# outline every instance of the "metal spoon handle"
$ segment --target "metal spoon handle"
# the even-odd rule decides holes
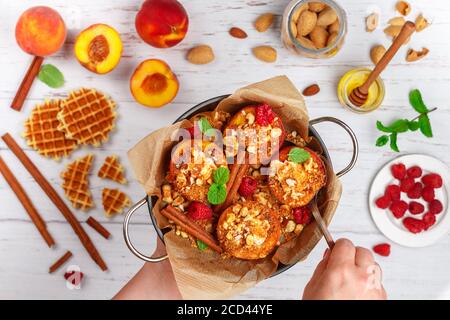
[[[312,212],[312,214],[317,223],[319,227],[319,228],[324,236],[327,243],[331,251],[331,249],[333,249],[335,243],[319,211],[317,204],[317,199],[314,199],[311,206]]]

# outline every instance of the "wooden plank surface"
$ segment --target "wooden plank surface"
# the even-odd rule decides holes
[[[403,48],[383,75],[387,89],[386,99],[379,110],[367,115],[354,114],[340,107],[335,94],[337,82],[346,71],[354,67],[370,66],[369,51],[371,46],[378,43],[388,46],[390,42],[381,31],[387,20],[394,16],[394,1],[342,0],[338,2],[347,10],[349,29],[345,46],[336,57],[326,60],[312,60],[294,56],[281,46],[279,28],[282,12],[289,1],[239,0],[182,0],[190,16],[189,34],[181,44],[171,49],[155,49],[145,44],[135,33],[134,18],[142,0],[80,0],[74,1],[48,0],[41,3],[54,7],[63,15],[69,29],[68,41],[61,52],[45,60],[60,68],[67,79],[63,89],[51,89],[36,80],[21,114],[10,110],[9,105],[31,58],[21,51],[15,42],[14,27],[19,13],[36,3],[31,0],[14,1],[0,0],[0,64],[2,72],[0,78],[0,133],[9,132],[14,136],[61,194],[59,173],[67,162],[91,151],[95,151],[95,170],[99,168],[104,157],[113,153],[118,154],[127,167],[127,177],[130,182],[124,189],[136,203],[144,193],[133,179],[125,153],[140,139],[153,130],[170,123],[180,114],[197,103],[214,96],[229,93],[242,86],[280,74],[286,74],[300,90],[316,81],[323,89],[319,95],[306,99],[311,117],[334,116],[347,122],[357,134],[361,148],[360,158],[355,169],[343,178],[344,194],[330,229],[335,238],[348,237],[357,244],[369,247],[385,240],[370,218],[367,204],[368,188],[378,168],[397,155],[387,149],[378,149],[373,145],[378,133],[373,126],[376,120],[388,121],[400,117],[413,117],[415,112],[408,106],[407,93],[415,87],[422,90],[426,104],[440,108],[431,116],[435,137],[429,141],[418,134],[404,134],[398,139],[402,153],[426,153],[437,157],[449,164],[450,143],[448,125],[450,118],[450,42],[447,35],[450,27],[450,4],[445,0],[411,0],[414,18],[419,11],[431,18],[433,25],[425,31],[413,37],[409,45]],[[58,245],[53,251],[48,249],[4,180],[0,177],[0,298],[89,299],[94,298],[107,299],[114,295],[138,269],[143,264],[129,252],[122,239],[122,216],[109,220],[103,217],[101,206],[101,191],[104,186],[113,187],[114,183],[105,182],[92,175],[91,185],[97,207],[91,214],[111,231],[112,239],[107,241],[90,228],[85,229],[93,238],[111,271],[103,274],[92,262],[67,224],[50,201],[43,196],[38,186],[1,142],[0,152],[39,209]],[[23,121],[35,103],[47,98],[64,96],[66,92],[83,86],[94,87],[109,94],[117,101],[119,115],[117,130],[111,137],[111,141],[96,150],[85,148],[76,151],[70,159],[58,163],[45,159],[30,149],[20,137]],[[377,259],[383,268],[384,282],[390,298],[450,298],[450,256],[448,252],[450,237],[446,237],[436,244],[424,249],[408,249],[393,244],[391,257]],[[115,71],[103,76],[92,74],[77,63],[72,52],[74,39],[81,29],[98,22],[110,24],[120,32],[124,45],[123,58]],[[147,109],[135,103],[129,91],[128,80],[136,65],[146,58],[159,58],[168,62],[180,80],[180,91],[173,103],[160,109]],[[263,282],[239,297],[246,299],[268,298],[297,299],[325,249],[325,242],[321,241],[308,260],[295,266],[281,275]],[[343,130],[331,124],[319,124],[317,128],[329,149],[335,168],[343,168],[350,159],[352,145]],[[83,290],[67,290],[61,271],[52,276],[47,273],[49,265],[68,249],[75,254],[70,263],[79,265],[87,276]],[[152,252],[156,235],[143,209],[141,214],[135,218],[132,228],[133,239],[138,247],[148,253]],[[189,64],[184,57],[188,48],[201,43],[212,45],[217,58],[211,65],[199,66]],[[251,47],[262,44],[273,45],[278,51],[278,61],[274,64],[265,64],[252,57]],[[264,11],[277,14],[276,27],[265,33],[257,33],[252,26],[253,20]],[[404,62],[406,47],[419,48],[423,46],[430,48],[430,54],[422,61],[412,64]],[[372,34],[364,32],[364,17],[376,9],[381,13],[381,28]],[[242,42],[227,35],[229,28],[236,25],[246,30],[250,37]],[[88,215],[76,211],[79,221],[85,221]]]

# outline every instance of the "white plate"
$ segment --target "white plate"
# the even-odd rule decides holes
[[[431,245],[444,236],[450,231],[450,213],[448,212],[449,200],[449,190],[450,174],[449,169],[444,163],[437,159],[426,155],[416,154],[411,154],[399,157],[387,163],[378,173],[373,180],[369,194],[369,208],[373,219],[379,230],[389,239],[401,245],[409,247],[422,247]],[[437,219],[436,224],[426,231],[416,234],[410,233],[402,224],[402,219],[396,219],[388,209],[380,209],[375,204],[375,200],[384,194],[386,186],[390,184],[399,184],[398,180],[393,177],[390,169],[393,164],[402,162],[408,168],[415,165],[421,166],[424,175],[432,172],[440,174],[443,180],[443,186],[439,189],[435,189],[436,198],[442,202],[444,209],[440,214],[436,215]],[[427,211],[427,203],[422,199],[414,199],[414,201],[421,202],[425,207],[425,214]],[[409,203],[412,200],[407,198],[406,194],[401,192],[401,198]],[[422,215],[411,215],[408,210],[404,217],[410,216],[421,219]]]

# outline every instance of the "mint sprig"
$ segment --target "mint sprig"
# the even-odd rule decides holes
[[[296,147],[295,147],[291,149],[288,154],[288,160],[293,162],[296,163],[302,163],[308,160],[311,156],[309,152],[304,149]]]
[[[49,64],[45,64],[43,65],[42,65],[38,74],[38,79],[47,85],[52,88],[59,88],[63,86],[65,81],[63,75],[59,69],[53,65]]]
[[[224,202],[226,198],[227,194],[226,188],[225,186],[221,184],[213,183],[210,187],[207,196],[209,202],[214,205],[218,205]]]
[[[224,167],[220,167],[214,171],[213,175],[213,179],[214,183],[223,185],[227,183],[229,179],[230,175],[230,172],[228,168]]]
[[[391,149],[396,152],[400,152],[397,143],[398,134],[410,131],[412,132],[420,130],[423,135],[429,138],[433,137],[432,128],[428,114],[438,109],[437,108],[429,109],[427,107],[424,103],[420,91],[416,89],[409,92],[409,100],[411,105],[419,115],[412,120],[404,119],[400,119],[396,120],[389,125],[385,125],[379,121],[376,122],[376,126],[378,130],[384,133],[388,133],[377,138],[375,145],[381,147],[389,143]]]

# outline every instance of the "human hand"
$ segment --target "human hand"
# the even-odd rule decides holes
[[[368,300],[375,300],[386,299],[386,293],[381,283],[381,269],[375,261],[371,252],[367,249],[360,247],[355,247],[351,241],[346,239],[339,239],[335,244],[333,250],[327,250],[322,261],[318,265],[311,279],[305,288],[303,295],[303,299],[308,300],[353,300],[357,299]]]

